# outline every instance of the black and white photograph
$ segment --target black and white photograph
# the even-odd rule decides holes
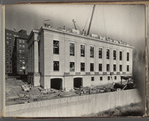
[[[145,111],[145,49],[146,27],[146,5],[139,5],[89,4],[17,4],[15,5],[5,5],[4,10],[4,20],[5,26],[4,30],[5,40],[5,93],[4,97],[5,101],[5,112],[4,116],[9,117],[116,117],[139,116],[143,116]]]

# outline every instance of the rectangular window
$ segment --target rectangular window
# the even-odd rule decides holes
[[[90,49],[90,57],[93,58],[94,58],[94,47],[91,46]]]
[[[120,65],[120,71],[122,71],[122,65]]]
[[[113,60],[116,60],[116,50],[114,50],[113,53]]]
[[[106,57],[108,59],[110,59],[110,50],[108,48],[106,54],[107,54]]]
[[[9,41],[6,41],[7,44],[9,44]]]
[[[129,65],[127,65],[127,72],[129,72]]]
[[[99,48],[99,58],[102,58],[102,48]]]
[[[22,50],[19,50],[19,53],[22,53]]]
[[[90,71],[94,71],[94,63],[90,63]]]
[[[91,77],[91,81],[94,81],[94,77]]]
[[[25,45],[22,45],[23,48],[25,48]]]
[[[101,82],[103,79],[103,77],[100,77]]]
[[[127,51],[127,61],[129,61],[129,53]]]
[[[19,45],[19,48],[23,47],[21,46],[23,45]]]
[[[113,71],[116,71],[116,64],[114,64],[113,67]]]
[[[70,69],[71,73],[73,71],[75,71],[75,63],[74,62],[70,62]]]
[[[54,61],[53,64],[53,70],[55,71],[59,71],[59,61]]]
[[[102,64],[99,64],[99,71],[102,71]]]
[[[117,80],[117,76],[115,76],[114,79]]]
[[[19,39],[19,43],[21,43],[21,39]]]
[[[120,60],[122,60],[122,51],[120,51]]]
[[[110,76],[108,76],[108,80],[110,80]]]
[[[75,44],[74,43],[70,43],[70,56],[74,56],[75,54]]]
[[[81,45],[81,57],[85,57],[85,45]]]
[[[53,40],[53,54],[59,54],[59,41]]]
[[[85,63],[81,63],[81,71],[85,71]]]
[[[107,71],[110,71],[110,64],[107,64]]]

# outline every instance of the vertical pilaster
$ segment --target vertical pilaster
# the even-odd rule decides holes
[[[39,69],[38,65],[39,67],[38,62],[38,42],[36,41],[34,41],[33,45],[34,43],[34,51],[33,55],[34,59],[34,72],[38,72],[38,67]]]

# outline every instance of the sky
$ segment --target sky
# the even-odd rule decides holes
[[[27,33],[30,34],[31,30],[36,29],[40,29],[40,27],[44,25],[45,20],[50,19],[49,23],[51,24],[53,28],[63,27],[64,26],[67,28],[74,28],[74,26],[72,20],[73,18],[76,22],[78,30],[82,30],[85,28],[86,32],[88,29],[89,23],[93,7],[93,5],[80,5],[76,4],[72,5],[53,5],[47,4],[49,5],[31,5],[27,4],[25,5],[10,5],[6,6],[5,11],[5,27],[12,30],[15,28],[18,32],[21,28],[27,30]],[[145,16],[144,9],[145,9],[144,5],[96,5],[91,27],[90,32],[91,33],[99,35],[106,37],[110,37],[114,39],[121,40],[127,42],[128,44],[137,46],[138,45],[140,46],[140,41],[144,41],[145,27]],[[142,47],[144,43],[141,43]]]

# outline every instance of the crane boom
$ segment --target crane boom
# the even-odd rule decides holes
[[[95,4],[93,7],[93,11],[92,12],[90,21],[89,26],[87,33],[88,36],[89,34],[92,21],[95,8]]]

